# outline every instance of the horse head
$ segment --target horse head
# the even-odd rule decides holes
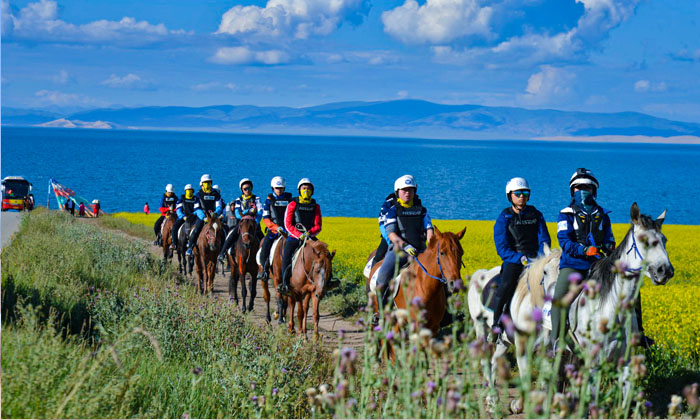
[[[256,238],[256,234],[257,224],[254,217],[250,216],[244,216],[241,220],[238,226],[240,236],[239,236],[242,243],[245,249],[250,249],[251,243],[252,238]]]
[[[449,232],[443,233],[434,225],[434,234],[428,244],[428,249],[433,249],[436,253],[438,252],[436,260],[441,272],[441,276],[446,280],[448,289],[450,293],[454,293],[456,281],[461,279],[462,259],[464,252],[460,242],[466,232],[466,227],[457,233]]]
[[[634,261],[641,267],[643,263],[647,264],[645,274],[657,285],[663,285],[674,276],[674,268],[670,261],[666,248],[667,239],[661,231],[666,214],[666,210],[655,220],[648,216],[641,214],[636,202],[632,204],[630,213],[632,225],[630,231],[632,242],[629,249],[628,254],[634,253],[636,258]]]
[[[217,251],[220,247],[223,240],[223,234],[222,225],[220,220],[218,216],[213,213],[208,215],[207,231],[206,234],[207,243],[209,250],[213,252]]]
[[[321,299],[324,295],[330,282],[332,274],[332,259],[334,258],[336,251],[329,251],[327,244],[321,241],[311,241],[307,243],[311,249],[310,261],[305,261],[305,265],[304,269],[307,270],[307,278],[314,286],[314,293],[317,299]]]

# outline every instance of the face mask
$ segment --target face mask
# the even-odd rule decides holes
[[[300,192],[300,196],[305,200],[309,200],[310,199],[312,195],[312,191],[309,189],[305,189],[307,190],[303,190]]]
[[[192,199],[194,196],[194,190],[186,190],[185,193],[185,198],[190,199]]]
[[[252,194],[248,195],[243,195],[243,198],[246,200],[250,200],[252,198]]]
[[[409,208],[413,206],[413,199],[407,202],[405,202],[400,198],[398,198],[397,201],[401,206],[405,208]]]
[[[595,205],[595,200],[593,196],[592,192],[584,190],[579,190],[574,193],[574,200],[576,204],[583,208],[586,212],[590,212],[593,208],[594,203]]]
[[[212,189],[211,188],[212,184],[208,182],[204,182],[203,184],[202,182],[202,190],[206,193],[211,193]]]

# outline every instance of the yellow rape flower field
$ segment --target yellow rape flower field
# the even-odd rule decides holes
[[[676,274],[665,286],[655,286],[647,279],[642,289],[643,321],[647,335],[653,337],[657,343],[679,356],[696,360],[700,359],[700,260],[697,256],[700,249],[700,226],[686,225],[664,225],[663,231],[668,240],[667,249]],[[323,221],[323,229],[318,238],[328,243],[331,249],[337,250],[336,262],[361,272],[371,251],[377,247],[380,238],[376,218],[325,217]],[[464,259],[465,269],[463,273],[464,278],[480,268],[491,268],[501,263],[494,246],[492,237],[493,221],[449,220],[434,220],[434,224],[442,231],[458,231],[466,227],[466,233],[462,243],[465,252]],[[118,213],[114,217],[123,217],[132,223],[152,226],[160,214]],[[623,240],[630,224],[613,224],[614,235],[618,241]],[[547,223],[553,246],[558,247],[556,236],[556,223]]]

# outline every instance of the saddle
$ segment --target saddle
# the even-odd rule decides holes
[[[499,273],[494,277],[487,282],[482,291],[481,296],[481,302],[484,308],[494,313],[496,306],[496,292],[501,281],[501,274]]]
[[[377,291],[377,283],[378,275],[380,270],[378,268],[371,277],[370,282],[370,290],[376,293]],[[394,298],[395,299],[398,293],[399,286],[399,281],[390,282],[389,283],[389,287],[392,287],[391,296],[392,302]],[[410,261],[400,267],[398,274],[395,278],[400,279],[408,270],[410,265]]]
[[[282,236],[279,236],[279,237],[275,239],[271,247],[270,253],[268,259],[269,265],[270,263],[270,267],[272,266],[275,253],[281,242]],[[261,254],[262,248],[261,246],[256,254],[256,261],[258,265],[263,266],[263,261],[261,261]]]

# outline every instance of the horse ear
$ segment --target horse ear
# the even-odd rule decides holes
[[[636,202],[634,202],[631,207],[630,213],[631,215],[631,219],[632,223],[637,224],[639,223],[640,214],[640,210]]]
[[[665,209],[659,217],[657,217],[656,221],[660,229],[665,219],[667,210]]]
[[[330,255],[330,259],[332,260],[336,254],[336,250],[333,250]]]
[[[459,241],[460,240],[461,240],[465,234],[466,228],[465,226],[461,231],[459,231],[456,235]]]
[[[436,227],[438,226],[433,225],[433,229],[435,233],[435,234],[437,237],[441,237],[442,235],[442,234],[438,228]]]
[[[551,254],[551,250],[549,244],[547,244],[546,241],[543,245],[543,252],[545,256],[549,256]]]

